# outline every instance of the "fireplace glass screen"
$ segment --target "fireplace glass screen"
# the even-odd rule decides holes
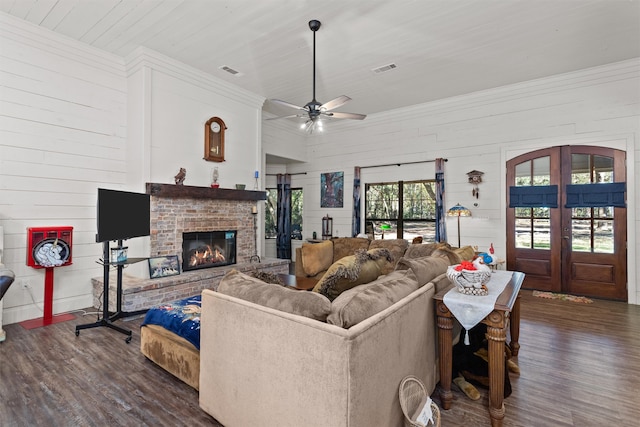
[[[236,242],[237,230],[230,230],[226,231],[192,232],[183,233],[183,271],[222,266],[236,263]]]

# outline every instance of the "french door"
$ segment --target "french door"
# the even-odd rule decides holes
[[[627,246],[625,194],[626,173],[625,152],[609,148],[585,146],[561,146],[531,152],[507,161],[507,269],[525,272],[525,288],[620,300],[627,300]]]

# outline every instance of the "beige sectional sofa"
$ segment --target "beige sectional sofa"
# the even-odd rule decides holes
[[[403,425],[403,416],[398,397],[398,385],[407,375],[415,375],[423,381],[430,394],[437,383],[436,336],[433,295],[443,287],[452,286],[444,274],[449,263],[444,257],[419,257],[394,259],[394,270],[372,282],[345,291],[332,301],[315,292],[300,291],[262,282],[241,273],[227,274],[216,291],[206,290],[202,293],[200,370],[200,406],[226,427],[259,426],[390,427]]]

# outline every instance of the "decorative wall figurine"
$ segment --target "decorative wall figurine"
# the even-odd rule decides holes
[[[485,173],[477,170],[471,170],[473,171],[467,173],[468,177],[468,182],[472,184],[473,184],[474,187],[472,191],[472,196],[476,198],[476,199],[479,198],[479,189],[478,184],[482,182],[482,175]]]
[[[180,170],[176,176],[174,177],[175,179],[175,184],[178,185],[183,185],[183,183],[186,177],[186,169],[184,168],[180,168]]]

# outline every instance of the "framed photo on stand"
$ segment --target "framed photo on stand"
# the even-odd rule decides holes
[[[151,279],[172,276],[180,274],[180,268],[177,254],[168,256],[152,257],[148,259],[149,269],[149,275]]]

